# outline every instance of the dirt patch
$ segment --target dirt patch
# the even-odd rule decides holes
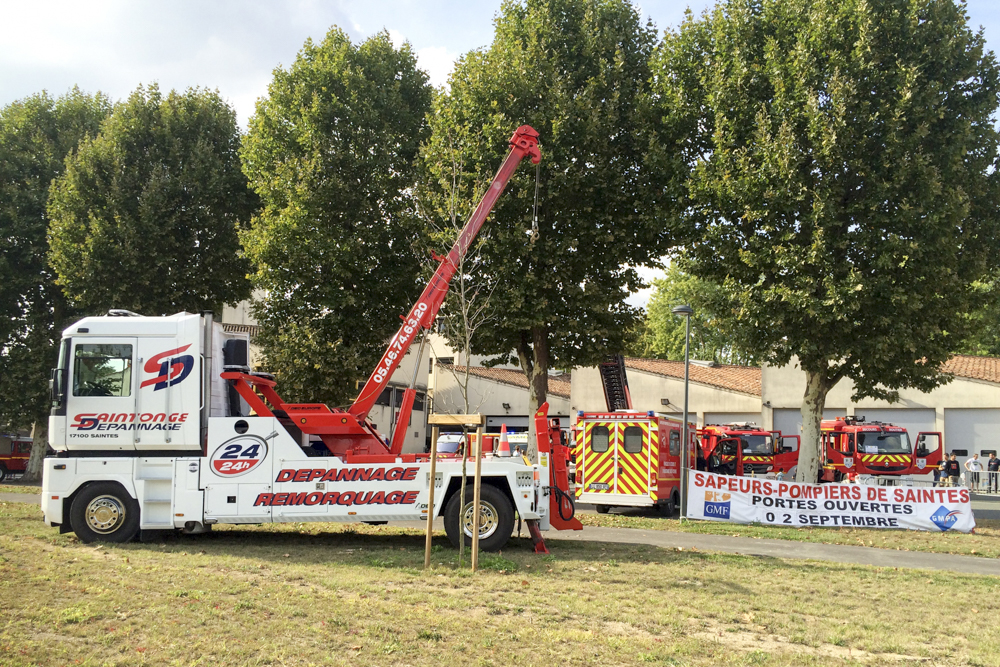
[[[763,627],[748,625],[746,630],[733,631],[731,627],[726,626],[711,619],[699,619],[689,618],[689,623],[699,625],[702,629],[688,633],[688,636],[715,642],[737,651],[761,651],[769,653],[787,653],[844,659],[865,662],[876,660],[885,661],[930,662],[931,658],[890,653],[876,653],[829,644],[821,644],[814,646],[793,642],[790,638],[768,632]]]

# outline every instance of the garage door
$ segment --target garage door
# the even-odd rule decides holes
[[[918,432],[936,432],[935,409],[909,409],[905,408],[873,409],[855,408],[855,414],[859,417],[863,416],[868,421],[879,421],[892,424],[906,428],[910,437],[911,442],[915,442]]]
[[[735,423],[753,422],[762,427],[763,422],[761,413],[712,413],[706,412],[704,415],[704,425],[709,425],[714,424],[721,425]]]
[[[780,431],[785,435],[801,435],[801,413],[799,409],[773,409],[773,429]],[[846,416],[846,410],[841,408],[825,408],[823,416],[824,419],[833,419]]]
[[[945,409],[945,438],[944,442],[946,451],[963,450],[968,453],[964,456],[960,455],[960,461],[975,453],[979,453],[981,458],[988,458],[988,451],[1000,450],[1000,437],[1000,409],[987,408],[977,409]]]

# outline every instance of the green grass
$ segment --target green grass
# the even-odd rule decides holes
[[[15,493],[39,495],[41,492],[41,487],[32,485],[6,484],[0,484],[0,493]]]
[[[667,519],[629,509],[626,514],[613,513],[601,515],[581,513],[577,515],[585,526],[626,528],[787,540],[818,543],[873,547],[886,549],[967,555],[994,558],[1000,557],[1000,520],[977,520],[977,527],[974,534],[901,530],[876,530],[841,528],[800,528],[739,524],[711,521]]]
[[[645,546],[550,540],[551,557],[532,554],[528,539],[517,539],[500,555],[483,555],[480,573],[457,568],[457,554],[442,535],[436,539],[432,570],[423,571],[423,536],[412,530],[383,526],[311,524],[221,528],[202,536],[170,536],[161,542],[87,546],[40,523],[37,506],[6,502],[0,510],[0,665],[120,665],[523,665],[753,665],[900,664],[904,663],[1000,665],[1000,654],[992,640],[1000,604],[1000,578],[669,550]]]

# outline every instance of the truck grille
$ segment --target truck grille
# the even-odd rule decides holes
[[[771,467],[771,464],[767,463],[744,463],[743,465],[744,475],[748,475],[752,473],[756,475],[763,475],[767,473]]]
[[[874,472],[900,472],[908,469],[908,466],[902,465],[876,465],[870,464],[865,467]]]

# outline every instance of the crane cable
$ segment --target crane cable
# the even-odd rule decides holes
[[[539,237],[538,220],[537,213],[538,207],[540,176],[540,163],[536,163],[536,177],[535,184],[534,203],[532,227],[530,241],[532,244],[536,242]]]

